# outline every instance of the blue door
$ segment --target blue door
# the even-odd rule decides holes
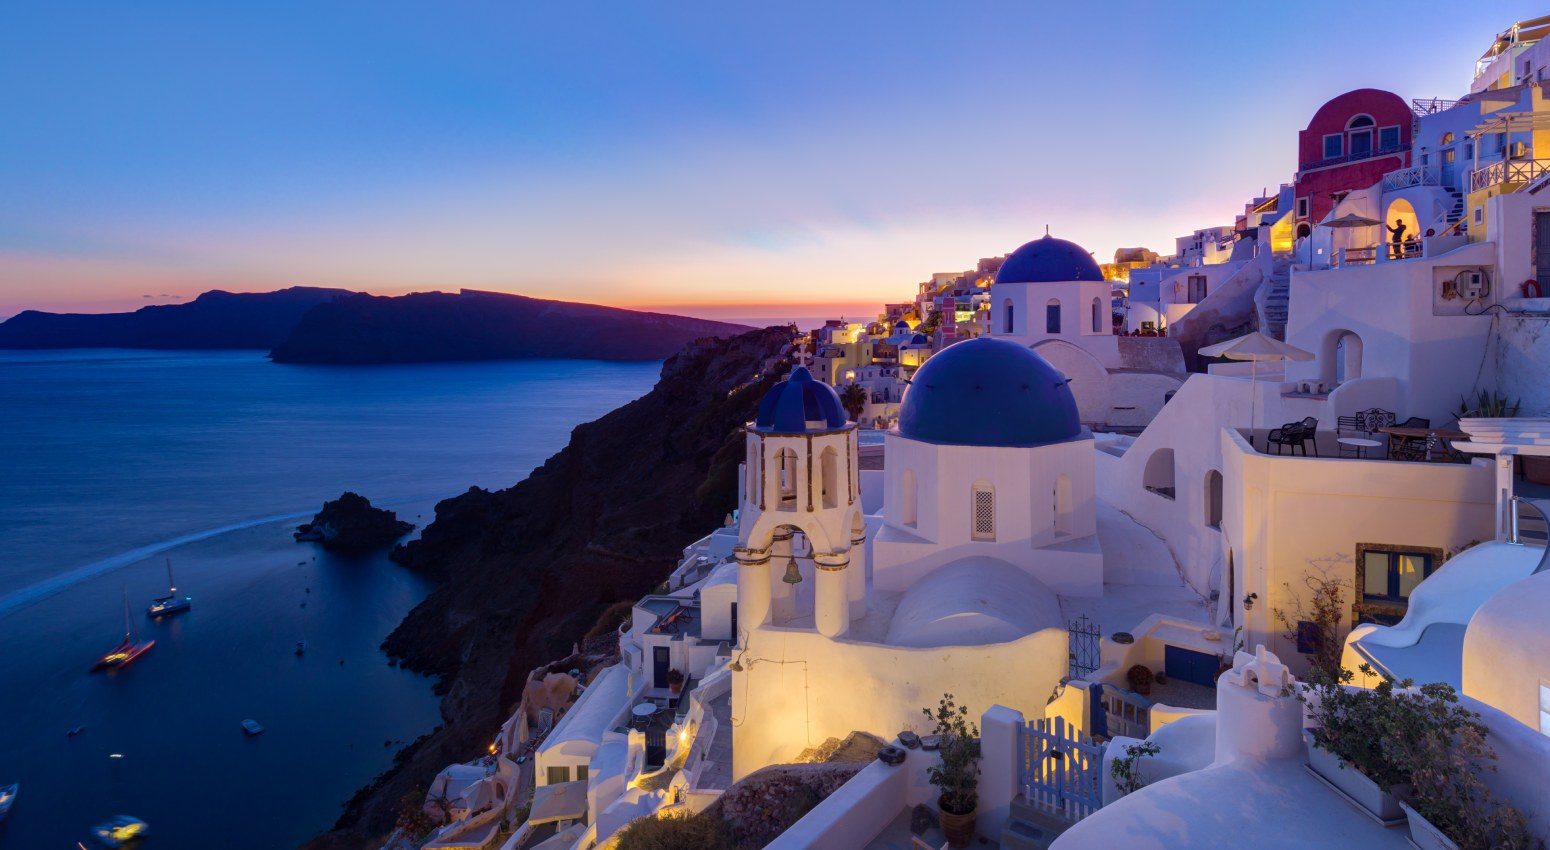
[[[1165,649],[1165,673],[1171,679],[1203,685],[1209,687],[1215,687],[1215,675],[1219,665],[1219,660],[1217,656],[1169,645]]]

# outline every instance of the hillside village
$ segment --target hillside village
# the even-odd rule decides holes
[[[1466,92],[1415,99],[1364,87],[1334,96],[1309,117],[1289,180],[1177,241],[1171,254],[1124,248],[1105,264],[1052,229],[966,272],[937,274],[876,316],[794,332],[776,383],[746,426],[735,513],[691,546],[657,591],[614,613],[568,657],[538,669],[484,758],[449,766],[410,807],[387,847],[571,850],[638,846],[1150,848],[1307,847],[1530,847],[1550,836],[1550,599],[1545,525],[1550,503],[1550,168],[1550,17],[1510,24],[1488,40]],[[1391,739],[1374,718],[1417,718],[1412,739]]]

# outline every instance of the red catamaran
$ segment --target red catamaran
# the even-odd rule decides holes
[[[95,670],[118,668],[126,666],[156,645],[154,639],[143,642],[138,641],[138,634],[131,619],[126,588],[124,596],[124,610],[126,631],[122,642],[98,659],[93,668]]]

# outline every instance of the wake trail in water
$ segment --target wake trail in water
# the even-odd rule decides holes
[[[0,597],[0,617],[22,607],[48,597],[82,581],[104,574],[176,547],[232,532],[270,523],[310,516],[310,513],[289,513],[248,520],[188,534],[136,548],[68,571]]]

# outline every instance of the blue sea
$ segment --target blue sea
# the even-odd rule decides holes
[[[431,587],[380,555],[340,558],[291,540],[290,529],[344,490],[354,490],[423,528],[437,501],[473,487],[509,487],[566,444],[571,429],[647,392],[661,364],[557,361],[362,367],[272,365],[260,352],[0,352],[0,783],[21,782],[19,800],[0,830],[0,850],[90,846],[90,826],[121,812],[150,822],[149,848],[215,847],[256,850],[290,847],[331,826],[349,795],[391,764],[394,752],[441,722],[430,680],[388,665],[379,643]],[[93,660],[124,637],[126,594],[132,628],[157,645],[131,667],[111,673],[88,673]],[[167,622],[150,622],[144,607],[165,590],[168,559],[194,609]],[[238,725],[251,717],[267,731],[247,738]]]

